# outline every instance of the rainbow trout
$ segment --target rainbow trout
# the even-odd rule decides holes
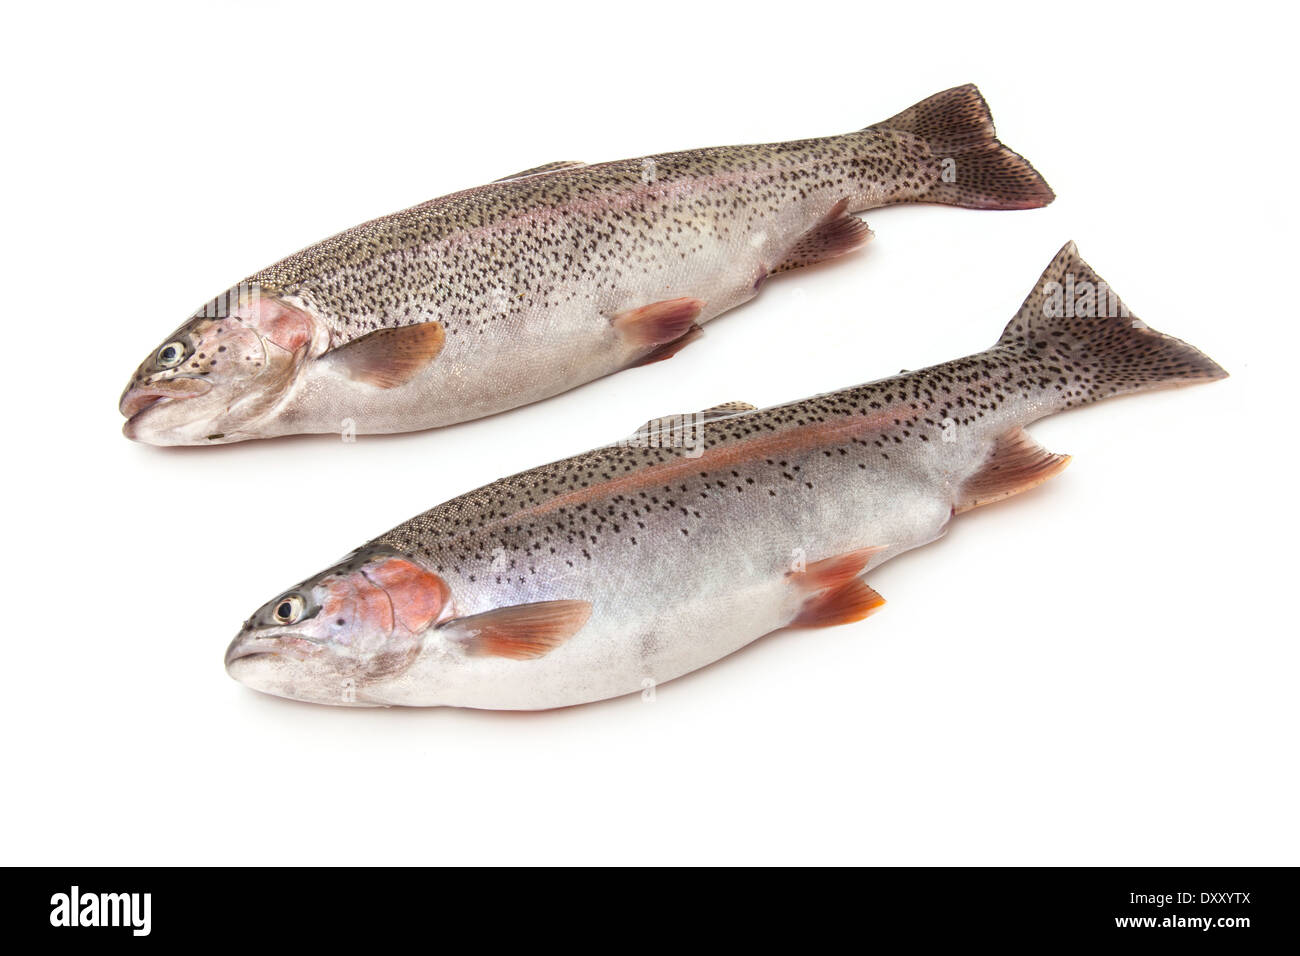
[[[505,478],[431,509],[378,537],[333,567],[280,594],[253,614],[228,649],[225,666],[234,678],[267,693],[319,703],[529,709],[560,707],[627,694],[700,668],[777,629],[857,622],[884,603],[863,577],[887,559],[940,537],[955,514],[1029,489],[1059,472],[1069,459],[1040,447],[1022,428],[1041,417],[1118,394],[1222,378],[1226,373],[1198,350],[1139,322],[1070,245],[1060,251],[992,349],[944,364],[762,411],[737,403],[642,428],[633,439]]]
[[[1054,194],[1028,162],[998,142],[985,102],[973,85],[935,95],[888,120],[847,135],[774,144],[703,149],[600,164],[554,163],[367,222],[285,258],[217,297],[166,338],[137,369],[119,402],[128,438],[159,445],[213,444],[299,433],[391,433],[448,425],[532,403],[625,368],[667,358],[696,337],[705,322],[755,296],[767,276],[845,254],[865,243],[872,233],[853,212],[909,201],[1001,210],[1043,206]]]

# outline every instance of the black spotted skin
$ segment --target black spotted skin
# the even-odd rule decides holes
[[[1126,392],[1224,377],[1223,369],[1190,345],[1152,330],[1132,315],[1070,243],[1055,258],[994,347],[973,356],[786,405],[734,414],[701,424],[703,454],[696,459],[679,447],[610,446],[514,475],[447,502],[395,528],[373,542],[416,556],[439,573],[525,585],[548,563],[598,565],[601,549],[621,550],[698,534],[710,523],[735,521],[734,494],[760,499],[750,512],[777,523],[797,522],[808,494],[837,494],[841,484],[876,480],[892,486],[900,473],[922,484],[941,476],[947,484],[939,493],[953,497],[999,436],[1054,412]],[[1077,289],[1089,282],[1116,315],[1067,317],[1043,316],[1049,289],[1063,285],[1068,274]],[[673,475],[663,482],[636,479],[659,472]],[[508,558],[503,574],[498,555]]]
[[[698,336],[700,326],[757,294],[767,276],[851,252],[872,235],[851,213],[906,201],[1013,210],[1045,205],[1054,195],[1032,166],[997,140],[986,104],[973,85],[938,94],[881,123],[849,134],[779,143],[700,149],[590,165],[560,165],[446,196],[356,226],[284,259],[240,283],[260,310],[306,317],[311,331],[306,361],[272,381],[283,393],[252,406],[242,400],[241,390],[267,387],[270,377],[246,386],[217,374],[223,393],[164,410],[129,429],[132,437],[161,444],[195,443],[218,431],[224,440],[339,431],[344,420],[355,433],[390,433],[452,424],[541,400],[608,374],[670,355]],[[409,375],[382,374],[373,354],[347,348],[365,335],[426,323],[439,323],[437,356],[410,362]],[[256,406],[260,416],[216,424],[189,422],[183,412],[208,413]],[[151,380],[175,375],[146,362],[140,374]]]
[[[560,169],[465,190],[360,225],[292,255],[246,280],[276,293],[301,298],[330,323],[335,346],[380,328],[438,319],[452,336],[482,334],[487,326],[562,306],[572,297],[574,272],[588,274],[591,287],[617,302],[637,275],[650,274],[755,233],[790,208],[808,205],[823,210],[848,197],[850,212],[902,202],[931,202],[984,207],[1026,207],[1050,202],[1053,194],[1030,164],[997,142],[985,102],[973,85],[942,93],[882,123],[851,134],[771,144],[710,148]],[[952,182],[944,175],[946,161],[955,163]]]
[[[364,688],[364,703],[528,709],[569,705],[634,692],[694,670],[796,620],[826,594],[804,576],[814,567],[853,559],[852,572],[868,576],[882,561],[941,536],[954,514],[1027,489],[1058,472],[1067,459],[1039,448],[1021,429],[1042,416],[1124,392],[1219,379],[1225,372],[1193,347],[1149,329],[1126,310],[1069,244],[1053,261],[997,343],[986,351],[933,367],[763,410],[728,407],[679,424],[676,431],[641,429],[629,440],[513,475],[432,508],[373,540],[356,554],[397,554],[443,581],[452,604],[446,623],[424,635],[423,650],[407,670]],[[591,606],[584,626],[556,649],[523,663],[466,655],[456,625],[501,608],[572,601]],[[1053,288],[1086,284],[1115,305],[1114,314],[1064,315],[1051,311]],[[855,580],[849,593],[880,601]],[[664,446],[644,444],[655,433]]]

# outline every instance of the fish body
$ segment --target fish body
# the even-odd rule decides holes
[[[1135,318],[1069,244],[1058,254],[993,348],[952,362],[765,410],[735,404],[640,429],[633,439],[514,475],[437,506],[369,542],[343,562],[272,600],[247,623],[226,654],[231,675],[260,690],[298,699],[358,705],[439,705],[511,709],[553,708],[632,693],[705,666],[770,632],[788,626],[823,626],[859,620],[884,603],[864,579],[883,561],[942,536],[954,514],[1031,488],[1060,471],[1068,459],[1039,447],[1022,429],[1041,417],[1116,394],[1223,377],[1223,370],[1191,346],[1152,330]]]
[[[872,235],[853,212],[904,202],[941,203],[978,208],[1030,208],[1051,202],[1053,192],[1026,161],[997,141],[986,104],[972,85],[936,95],[881,123],[846,135],[771,144],[701,149],[598,164],[555,163],[378,218],[313,245],[249,277],[196,313],[138,368],[120,402],[128,437],[156,444],[210,444],[297,433],[388,433],[448,425],[537,401],[624,368],[666,358],[694,339],[705,322],[755,296],[768,276],[853,251]]]

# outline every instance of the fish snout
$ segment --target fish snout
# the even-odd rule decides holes
[[[225,666],[229,676],[244,686],[261,693],[293,700],[348,706],[376,706],[360,696],[359,689],[363,677],[349,658],[333,652],[325,645],[295,633],[269,636],[247,627],[230,643],[225,656]]]
[[[226,651],[224,664],[228,672],[235,661],[263,653],[271,653],[273,649],[270,642],[258,637],[249,630],[245,629],[233,639]]]

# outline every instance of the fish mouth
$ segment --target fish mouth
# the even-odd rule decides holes
[[[134,421],[150,409],[164,403],[195,397],[206,393],[212,389],[211,383],[192,378],[174,378],[154,383],[129,387],[125,390],[119,401],[119,412],[128,419],[128,424]]]
[[[259,657],[266,657],[274,655],[274,651],[267,649],[261,649],[250,647],[243,647],[232,644],[227,650],[224,663],[227,670],[236,661]]]
[[[228,670],[234,662],[260,657],[272,657],[296,660],[304,660],[323,649],[319,643],[306,638],[294,636],[258,637],[242,634],[234,639],[226,650],[225,665]]]

